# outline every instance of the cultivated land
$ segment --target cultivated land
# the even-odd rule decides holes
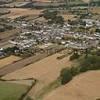
[[[43,2],[51,2],[51,0],[33,0],[31,1]],[[22,2],[26,0],[24,0],[16,0],[16,2]]]
[[[17,61],[21,60],[21,58],[16,56],[10,55],[12,56],[7,57],[3,59],[0,59],[0,68],[2,68]]]
[[[16,8],[11,8],[10,10],[9,8],[10,14],[6,14],[5,16],[9,18],[14,19],[18,17],[23,16],[35,15],[39,15],[40,14],[42,10],[36,10],[30,9]]]
[[[3,77],[3,79],[9,80],[10,79],[23,79],[30,78],[34,78],[38,80],[38,82],[31,90],[28,95],[32,97],[32,98],[36,97],[34,96],[37,95],[39,91],[46,86],[56,80],[60,73],[61,69],[65,67],[65,66],[69,66],[67,67],[71,66],[72,62],[69,61],[69,57],[66,57],[60,60],[57,60],[57,57],[61,56],[63,54],[57,54],[59,53],[55,54],[39,61],[24,68],[20,70],[18,70]]]
[[[9,30],[2,32],[0,32],[0,39],[7,39],[11,37],[17,35],[15,34],[20,32],[20,29],[11,29],[13,30]]]
[[[0,100],[19,100],[20,97],[27,91],[28,87],[29,86],[16,84],[5,82],[0,81]]]
[[[25,97],[29,96],[34,100],[86,100],[95,100],[100,97],[100,71],[93,71],[87,72],[77,76],[71,81],[67,84],[64,86],[61,85],[61,79],[59,82],[58,78],[60,75],[61,70],[66,67],[71,67],[73,64],[76,65],[75,61],[70,61],[69,59],[69,55],[70,57],[68,50],[64,50],[64,52],[55,53],[55,48],[56,46],[52,49],[46,51],[43,47],[43,51],[38,51],[33,49],[35,46],[30,47],[28,48],[30,51],[24,52],[26,53],[31,52],[32,48],[32,56],[22,59],[20,57],[14,56],[11,53],[11,56],[1,59],[0,60],[0,74],[1,78],[0,85],[0,100],[19,100],[24,93]],[[53,29],[55,26],[51,28],[45,22],[48,21],[41,17],[38,18],[39,13],[40,15],[43,10],[45,10],[44,8],[40,10],[41,9],[25,8],[7,8],[7,10],[11,13],[7,14],[1,16],[4,17],[10,18],[9,24],[13,24],[14,28],[13,27],[10,31],[9,29],[4,32],[0,32],[0,48],[6,48],[12,46],[8,41],[12,39],[19,39],[17,38],[24,40],[26,37],[28,41],[30,41],[32,36],[32,40],[36,39],[36,44],[39,45],[38,41],[37,40],[43,40],[43,46],[50,39],[47,37],[53,37],[54,41],[58,36],[58,38],[63,36],[64,35],[61,36],[60,33],[65,33],[63,28],[61,32],[60,31],[58,32]],[[69,9],[67,10],[60,10],[60,8],[56,8],[61,11],[59,15],[63,17],[67,24],[68,19],[69,20],[79,19],[80,11],[78,14],[74,13],[71,13]],[[39,38],[35,37],[35,36],[28,34],[27,33],[25,37],[22,33],[26,32],[26,31],[30,32],[34,31],[34,35],[36,33],[35,30],[42,32],[47,34],[46,39],[42,38],[45,36],[41,34],[40,34]],[[96,18],[94,19],[100,19],[100,7],[95,7],[90,9],[90,11],[94,14],[91,16]],[[77,5],[88,4],[90,0],[71,0],[70,5]],[[42,2],[41,4],[44,2],[50,2],[54,0],[31,0],[34,1]],[[82,32],[83,36],[82,34],[80,38],[80,33],[78,34],[74,34],[79,36],[78,40],[79,38],[83,40],[84,32]],[[49,33],[49,29],[52,33],[58,33],[52,36],[46,33],[48,33]],[[26,0],[16,0],[13,2],[23,2]],[[22,49],[20,50],[19,48],[19,53],[20,55],[24,51],[24,47],[22,51]],[[70,27],[68,27],[70,31],[68,31],[69,33],[73,31]],[[25,26],[21,24],[24,23],[28,26],[27,27],[23,27]],[[75,46],[78,43],[75,41],[71,42],[73,43],[75,42]],[[91,35],[87,33],[87,38]],[[21,35],[20,38],[15,36],[20,35]],[[26,90],[29,93],[25,94]],[[67,28],[67,25],[65,25],[65,28]],[[71,25],[72,28],[75,25]],[[84,41],[87,42],[92,42],[90,41]],[[81,43],[80,43],[78,44],[85,45]],[[48,32],[46,30],[47,27],[48,31]],[[64,47],[65,45],[64,44],[62,43]],[[57,18],[56,16],[54,20]],[[62,38],[60,42],[63,40]],[[69,42],[69,40],[67,41],[65,42]],[[57,43],[59,44],[59,40]],[[60,44],[58,47],[60,48]],[[35,53],[34,55],[33,53],[34,51]],[[51,56],[48,54],[52,54]],[[29,35],[30,37],[27,36],[27,35]],[[83,27],[85,27],[84,24]],[[41,25],[38,24],[40,23]],[[44,29],[42,28],[45,27]],[[57,30],[59,29],[58,27]],[[86,33],[85,36],[86,38]]]
[[[68,66],[72,63],[69,61],[69,57],[66,57],[60,60],[57,59],[57,57],[61,56],[61,54],[57,54],[59,53],[55,54],[46,58],[43,59],[33,64],[31,64],[22,69],[18,70],[3,77],[3,79],[21,79],[32,78],[32,77],[37,79],[39,80],[40,78],[40,81],[43,77],[45,83],[47,81],[53,80],[53,76],[55,80],[55,77],[59,76],[59,74],[60,70],[66,66],[67,64]]]
[[[100,7],[95,7],[91,9],[91,12],[95,14],[100,14]]]
[[[64,86],[60,87],[57,89],[53,91],[44,98],[43,100],[97,100],[95,99],[100,98],[100,84],[99,86],[100,82],[100,77],[99,79],[100,75],[100,71],[89,71],[91,72],[87,72],[75,77],[73,80]]]

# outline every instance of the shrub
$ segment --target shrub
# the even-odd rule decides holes
[[[70,55],[70,60],[74,60],[79,58],[79,54],[78,53],[74,53],[71,57]]]
[[[84,72],[90,70],[96,70],[100,69],[100,56],[93,55],[89,56],[89,57],[85,59],[81,62],[79,68],[80,66],[80,72]]]
[[[80,73],[80,69],[77,67],[72,67],[71,66],[70,71],[73,77],[74,76],[75,76]]]
[[[72,81],[72,75],[70,69],[66,68],[62,69],[60,76],[61,78],[61,84],[64,85],[70,81],[71,79]]]
[[[26,100],[33,100],[28,96]]]

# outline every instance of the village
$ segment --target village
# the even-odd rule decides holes
[[[0,100],[100,100],[100,41],[100,0],[0,0]]]
[[[10,43],[12,47],[16,47],[18,49],[14,51],[16,52],[20,51],[18,52],[27,50],[31,49],[29,50],[34,53],[37,51],[42,50],[53,48],[51,50],[56,47],[54,46],[56,45],[60,45],[64,48],[68,48],[75,49],[84,50],[88,48],[93,48],[91,47],[98,48],[99,50],[100,46],[100,34],[98,30],[99,30],[100,26],[100,22],[99,20],[87,19],[82,19],[81,21],[74,25],[71,25],[71,23],[66,22],[65,21],[63,26],[62,26],[55,24],[50,25],[45,22],[36,20],[37,21],[32,20],[29,22],[24,20],[20,21],[12,21],[11,19],[9,25],[13,24],[12,28],[13,27],[16,27],[20,29],[21,31],[13,38],[9,40],[8,39],[9,45]],[[0,51],[0,55],[3,56],[3,54],[6,54],[3,51],[4,48],[1,47]],[[87,29],[91,29],[94,28],[95,26],[95,31],[87,31]],[[80,29],[80,31],[77,31],[79,30],[77,29],[81,27],[84,29],[83,33]],[[75,30],[76,29],[78,30]]]

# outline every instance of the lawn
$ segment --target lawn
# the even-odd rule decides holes
[[[28,87],[24,85],[22,85],[10,83],[0,81],[0,100],[19,100],[20,97],[27,91]]]

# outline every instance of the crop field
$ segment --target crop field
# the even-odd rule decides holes
[[[0,100],[19,100],[20,97],[27,91],[28,87],[29,86],[16,84],[5,82],[0,81]]]
[[[96,8],[92,8],[91,11],[92,13],[96,14],[100,14],[100,7],[94,7]]]
[[[62,14],[61,16],[63,17],[65,21],[71,20],[75,20],[75,15],[69,14]]]
[[[4,32],[0,32],[0,38],[3,39],[8,38],[14,35],[19,32],[21,31],[18,29],[11,29],[13,30],[8,30]]]
[[[75,77],[73,80],[64,86],[58,88],[50,93],[46,96],[45,96],[44,100],[68,100],[66,99],[71,100],[98,100],[96,99],[100,100],[97,98],[100,98],[100,84],[99,86],[100,82],[100,77],[99,79],[100,75],[100,71],[89,71],[91,72],[87,72]]]
[[[62,54],[55,54],[51,56],[50,56],[39,61],[33,64],[31,64],[22,69],[18,70],[3,77],[5,79],[20,79],[33,78],[31,77],[38,79],[42,80],[40,79],[45,78],[44,81],[48,81],[53,80],[54,75],[56,78],[59,74],[59,71],[66,66],[66,62],[68,66],[69,65],[71,64],[69,60],[68,61],[69,57],[66,57],[60,60],[59,60],[56,58]],[[41,77],[44,76],[46,77]]]
[[[58,53],[56,54],[55,54],[46,58],[43,59],[33,64],[31,64],[22,69],[16,71],[6,75],[7,76],[1,77],[6,80],[13,79],[21,79],[34,78],[38,80],[38,82],[35,87],[33,87],[29,93],[29,96],[33,97],[34,95],[38,93],[38,91],[42,90],[41,89],[55,80],[56,80],[59,75],[60,72],[62,68],[65,68],[65,66],[69,66],[67,67],[71,66],[72,62],[69,61],[69,56],[59,60],[56,58],[60,56],[63,55]]]
[[[39,15],[40,14],[42,10],[34,10],[30,9],[16,8],[10,8],[12,9],[8,9],[10,10],[10,14],[6,14],[5,16],[9,18],[14,19],[21,16],[36,15]]]
[[[21,58],[16,56],[10,55],[12,56],[7,57],[3,59],[0,59],[0,68],[6,67],[5,66],[15,62],[19,60],[21,60]]]
[[[31,0],[33,1],[44,2],[51,2],[51,0]],[[16,2],[22,2],[26,0],[24,0],[16,0]]]

